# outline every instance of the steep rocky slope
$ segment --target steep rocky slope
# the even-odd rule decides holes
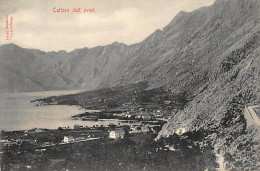
[[[131,58],[125,65],[119,66],[117,74],[113,74],[107,79],[110,84],[116,82],[120,82],[131,80],[138,81],[147,79],[150,83],[151,87],[165,86],[175,91],[184,89],[189,90],[194,93],[194,88],[198,88],[205,84],[214,82],[238,62],[258,46],[257,40],[259,28],[259,1],[247,1],[233,0],[225,1],[219,0],[213,6],[200,9],[190,13],[181,13],[173,19],[173,21],[161,31],[157,31],[152,35],[142,42],[138,55]],[[234,63],[227,61],[229,56],[237,54],[232,54],[237,49],[243,49],[247,51],[235,60]],[[247,43],[251,48],[244,47]]]
[[[203,129],[215,132],[208,139],[216,146],[216,150],[219,149],[224,152],[225,155],[229,155],[233,157],[232,160],[225,159],[236,167],[256,166],[260,156],[259,139],[255,142],[256,137],[259,137],[259,128],[253,126],[246,129],[246,122],[243,113],[244,106],[259,104],[260,102],[260,48],[258,47],[254,52],[246,57],[239,63],[221,77],[216,80],[214,84],[209,85],[208,88],[195,97],[191,102],[189,102],[185,109],[180,113],[173,115],[172,119],[164,126],[159,136],[167,136],[174,133],[177,128],[184,127],[188,129],[189,131]]]
[[[253,126],[246,129],[246,122],[243,113],[244,106],[260,104],[260,40],[259,7],[260,1],[250,1],[230,0],[228,1],[217,1],[214,5],[212,11],[215,15],[215,21],[211,21],[220,29],[215,29],[213,24],[210,28],[215,32],[209,34],[208,39],[213,35],[215,41],[208,42],[203,43],[204,46],[210,46],[211,50],[206,54],[207,58],[202,57],[204,62],[193,76],[195,80],[197,74],[202,74],[201,70],[206,70],[206,84],[199,87],[198,91],[191,91],[196,93],[193,99],[181,113],[175,114],[169,122],[164,127],[158,136],[167,136],[174,133],[177,128],[184,127],[191,131],[194,130],[205,129],[214,132],[208,139],[215,145],[216,151],[221,151],[225,156],[225,161],[238,170],[248,167],[255,169],[260,168],[259,163],[260,154],[259,141],[259,128]],[[219,17],[224,17],[224,19],[219,19]],[[208,31],[204,29],[203,33]],[[217,14],[214,10],[218,10]],[[200,41],[196,42],[200,45]],[[190,87],[193,87],[193,82]]]
[[[138,82],[143,81],[148,81],[151,88],[164,86],[174,91],[187,91],[195,95],[202,86],[213,83],[226,72],[238,63],[258,46],[257,41],[253,40],[258,38],[259,24],[259,0],[217,0],[213,6],[201,8],[190,13],[181,12],[162,30],[158,30],[140,43],[128,46],[120,43],[114,43],[108,46],[91,48],[77,49],[69,53],[64,51],[54,52],[43,52],[39,50],[24,49],[12,44],[8,45],[0,46],[1,92],[14,92],[61,89],[92,89]],[[228,61],[236,50],[241,48],[245,49],[244,53],[234,61]],[[245,48],[247,43],[250,49]]]

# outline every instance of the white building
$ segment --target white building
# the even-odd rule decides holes
[[[187,129],[185,128],[179,128],[176,130],[176,134],[181,135],[187,132]]]
[[[164,147],[168,149],[171,151],[176,151],[176,150],[173,146],[167,145]]]
[[[64,136],[64,138],[63,142],[68,143],[73,142],[74,141],[73,136]]]
[[[226,171],[227,168],[223,154],[216,154],[217,160],[218,165],[219,163],[219,168],[217,168],[217,171]]]
[[[111,139],[115,139],[124,138],[125,132],[123,129],[120,129],[116,130],[110,131],[109,136]]]
[[[142,132],[145,132],[146,133],[150,131],[149,127],[141,127]]]
[[[36,128],[35,131],[35,133],[39,133],[43,132],[43,130],[39,128]]]
[[[260,126],[260,117],[259,119],[260,113],[260,105],[256,105],[254,106],[246,106],[244,110],[244,116],[247,122],[247,127],[248,127],[252,125]]]

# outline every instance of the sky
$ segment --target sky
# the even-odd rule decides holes
[[[64,50],[68,52],[78,48],[89,47],[102,46],[117,42],[124,43],[128,45],[140,42],[158,29],[162,29],[181,11],[189,12],[204,6],[208,6],[213,4],[215,0],[0,0],[0,45],[4,44],[13,43],[25,48],[39,49],[45,51],[55,51]],[[60,8],[69,10],[69,12],[56,12]],[[73,12],[74,7],[76,9],[81,8],[79,12]]]

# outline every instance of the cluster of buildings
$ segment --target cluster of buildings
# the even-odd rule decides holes
[[[120,139],[124,138],[125,134],[125,130],[123,129],[114,129],[116,130],[109,131],[109,138],[112,139],[118,139],[122,138]],[[62,143],[72,143],[76,142],[83,141],[91,139],[90,137],[86,139],[87,138],[81,137],[74,138],[73,136],[69,135],[68,136],[64,136],[64,140],[63,138]]]
[[[170,118],[171,113],[170,113],[166,111],[163,111],[160,109],[161,108],[152,110],[152,109],[149,110],[142,107],[135,109],[127,107],[128,108],[121,108],[114,112],[114,113],[111,111],[107,113],[105,112],[100,112],[100,111],[92,113],[87,112],[83,114],[78,114],[71,117],[77,120],[95,121],[110,120],[116,120],[120,121],[129,120],[148,121],[159,120],[168,121]],[[170,103],[170,101],[165,101],[165,103]],[[174,111],[175,114],[178,111]]]
[[[124,119],[141,120],[147,120],[145,121],[152,120],[166,120],[166,122],[169,118],[169,117],[164,115],[164,114],[161,113],[161,110],[147,111],[147,109],[141,108],[140,107],[138,111],[129,111],[121,113],[118,114],[118,113],[113,114],[113,116],[117,117],[126,118]]]
[[[6,147],[14,145],[20,145],[22,142],[23,141],[19,139],[17,140],[11,139],[9,140],[0,140],[1,145],[4,147]]]
[[[146,133],[150,132],[153,133],[157,133],[158,131],[161,127],[161,125],[152,125],[138,124],[134,124],[130,126],[129,134],[130,132],[130,134],[133,133]]]
[[[129,134],[140,133],[156,133],[160,130],[161,126],[161,125],[143,124],[141,123],[143,122],[136,122],[131,124],[127,126],[119,126],[112,124],[105,126],[102,125],[102,128],[104,128],[104,131],[108,131],[109,135],[107,136],[112,139],[117,139],[122,138],[125,136],[126,130]],[[76,141],[78,141],[79,138],[74,138],[74,137],[70,135],[71,136],[64,136],[63,142],[66,143],[70,143]],[[74,130],[76,131],[84,129],[84,127],[80,125],[76,124],[74,126]],[[95,127],[98,128],[100,127]]]
[[[91,114],[87,115],[78,117],[74,117],[74,119],[83,120],[83,121],[85,120],[89,121],[87,120],[92,121],[97,121],[99,118],[100,117],[96,114]]]
[[[25,130],[24,133],[41,133],[46,131],[48,129],[38,128],[33,128],[35,129]]]

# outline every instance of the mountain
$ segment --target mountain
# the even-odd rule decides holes
[[[110,72],[117,65],[119,61],[122,61],[121,53],[127,53],[125,49],[126,45],[117,43],[112,44],[104,47],[98,47],[90,49],[86,48],[82,49],[78,49],[68,53],[64,51],[54,52],[45,52],[33,49],[25,49],[13,44],[4,45],[0,47],[0,62],[1,92],[5,93],[48,90],[67,89],[89,89],[96,88],[100,85],[100,81],[106,76],[106,73]]]
[[[213,6],[202,8],[193,12],[189,13],[182,12],[173,19],[172,22],[161,31],[156,31],[144,41],[139,44],[139,52],[136,56],[129,58],[127,63],[118,67],[117,72],[109,75],[106,83],[111,84],[126,82],[137,82],[145,80],[150,82],[151,87],[165,86],[175,91],[186,89],[186,91],[192,91],[208,83],[214,82],[225,73],[238,63],[250,53],[258,47],[259,15],[259,1],[241,1],[237,0],[221,1],[216,2]],[[228,61],[236,50],[245,50],[246,53],[237,58],[234,64]],[[249,49],[246,46],[253,46]]]
[[[38,50],[21,48],[13,44],[0,46],[1,92],[16,92],[67,89],[92,89],[125,84],[143,81],[148,81],[151,88],[163,86],[175,91],[191,91],[205,85],[209,82],[213,82],[224,73],[228,71],[233,64],[227,61],[230,55],[237,49],[241,49],[247,43],[252,44],[253,48],[245,50],[250,52],[258,45],[254,39],[258,36],[259,24],[259,0],[249,0],[245,1],[239,0],[217,0],[213,6],[201,8],[190,13],[181,12],[162,30],[158,30],[140,43],[128,46],[124,44],[116,42],[110,45],[101,47],[77,49],[69,53],[64,51],[54,52],[45,52]],[[237,63],[245,57],[241,56],[236,63]]]
[[[0,47],[0,62],[1,92],[16,92],[67,89],[93,89],[98,88],[144,81],[148,81],[151,88],[163,86],[175,91],[183,91],[183,87],[188,91],[198,88],[210,81],[213,82],[230,68],[233,64],[227,63],[226,60],[235,49],[240,49],[247,43],[252,43],[254,47],[258,45],[251,38],[258,35],[259,25],[259,1],[255,0],[241,1],[243,0],[217,0],[213,6],[201,8],[190,13],[181,12],[162,30],[158,30],[140,43],[128,46],[117,42],[110,45],[101,47],[77,49],[69,53],[64,51],[54,52],[45,52],[33,49],[25,49],[12,44],[4,45]],[[242,60],[242,56],[237,60]]]
[[[173,114],[172,118],[163,128],[158,137],[172,135],[179,128],[184,127],[191,131],[202,129],[215,132],[207,139],[214,144],[217,150],[225,151],[225,159],[237,167],[254,166],[258,160],[259,154],[255,156],[260,149],[257,144],[260,139],[259,128],[255,127],[246,128],[246,123],[243,113],[244,106],[260,104],[260,0],[218,0],[211,6],[201,8],[192,12],[181,12],[162,30],[158,30],[141,42],[130,46],[120,43],[114,43],[110,45],[101,47],[77,49],[69,53],[64,51],[54,52],[43,52],[39,50],[21,48],[13,44],[0,46],[0,84],[2,92],[18,92],[63,89],[95,89],[139,82],[148,82],[149,89],[162,87],[176,93],[183,92],[189,95],[190,100],[182,112]]]
[[[241,170],[247,167],[256,170],[260,168],[258,161],[260,156],[259,151],[260,151],[259,140],[260,142],[259,126],[255,126],[247,127],[245,118],[243,114],[245,106],[250,106],[260,104],[260,38],[259,11],[260,1],[227,0],[218,0],[212,7],[204,8],[206,16],[201,14],[202,18],[207,16],[200,25],[200,29],[195,33],[192,31],[191,41],[192,45],[187,44],[185,52],[188,53],[187,58],[191,57],[194,62],[186,71],[184,85],[180,88],[184,88],[193,94],[193,98],[182,111],[173,115],[171,120],[165,125],[159,134],[159,137],[172,135],[178,128],[185,128],[190,131],[197,130],[203,130],[213,132],[207,139],[215,146],[215,151],[224,154],[225,161],[231,167]],[[180,83],[181,77],[177,76],[174,80],[177,82],[170,86],[175,85]],[[193,12],[193,16],[199,15],[204,9]],[[186,26],[191,25],[190,21]],[[190,19],[193,17],[188,15]],[[185,65],[180,66],[185,68]]]

